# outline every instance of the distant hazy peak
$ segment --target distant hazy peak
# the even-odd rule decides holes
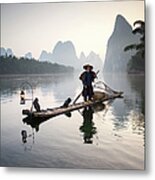
[[[5,56],[6,55],[6,51],[5,48],[1,47],[0,48],[0,56]]]
[[[4,47],[0,47],[0,50],[5,50],[5,48]]]
[[[58,41],[55,46],[59,46],[63,44],[72,45],[73,44],[72,41],[67,41],[61,42],[63,41]]]
[[[72,41],[68,40],[70,41],[65,41],[64,44],[73,44]]]
[[[98,54],[94,53],[96,52],[91,51],[88,56],[98,56]]]
[[[53,50],[53,54],[54,53],[58,51],[63,51],[61,50],[66,51],[64,50],[68,51],[72,51],[76,54],[75,48],[73,43],[70,41],[63,41],[65,42],[60,41],[58,42],[57,43],[54,48]]]
[[[42,50],[42,51],[39,58],[40,61],[51,61],[52,59],[52,53],[48,53],[46,50]]]
[[[43,50],[41,51],[41,55],[46,55],[47,53],[47,51]]]
[[[46,50],[42,50],[42,53],[47,53]]]
[[[86,56],[84,52],[82,51],[80,55],[80,58],[86,58]]]
[[[26,53],[24,57],[28,59],[32,59],[33,57],[32,58],[32,54],[33,53],[29,52],[27,53]]]
[[[58,41],[55,46],[61,46],[63,44],[62,41]]]
[[[13,56],[14,55],[12,49],[10,48],[4,49],[6,48],[0,47],[0,55],[3,56]]]
[[[75,49],[75,48],[72,42],[71,41],[67,41],[61,42],[63,41],[58,41],[55,46],[53,50],[53,53],[56,49],[60,49],[65,47],[71,49],[71,47],[74,51]]]

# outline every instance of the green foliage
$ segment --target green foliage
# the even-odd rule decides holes
[[[131,44],[131,45],[125,47],[124,50],[125,51],[136,49],[136,45],[135,44]]]
[[[135,22],[134,21],[134,26],[138,25],[138,27],[133,30],[133,34],[137,34],[137,33],[141,34],[140,41],[140,43],[138,44],[133,44],[129,45],[124,48],[124,51],[133,50],[134,48],[137,52],[129,61],[127,69],[129,73],[133,73],[132,72],[136,73],[141,72],[145,72],[145,22],[144,22],[140,20],[139,20]]]
[[[127,69],[128,73],[138,73],[145,72],[145,62],[144,57],[143,59],[141,53],[138,52],[133,56],[132,57],[129,61],[128,66],[127,64]]]
[[[22,58],[18,58],[14,56],[13,57],[11,56],[7,57],[1,56],[0,59],[0,74],[44,74],[61,73],[68,73],[73,72],[73,68],[72,67],[68,67],[61,65],[59,65],[55,63],[54,64],[47,62],[40,62],[34,59],[29,60],[29,59]]]

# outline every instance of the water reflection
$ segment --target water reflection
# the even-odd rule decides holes
[[[145,103],[145,85],[144,76],[129,76],[122,74],[124,75],[104,75],[105,82],[111,87],[115,87],[116,90],[124,91],[124,99],[118,99],[114,101],[111,107],[111,111],[113,119],[114,130],[118,131],[122,129],[128,128],[129,121],[133,120],[132,124],[136,124],[144,127]],[[49,99],[49,103],[56,103],[53,101],[59,101],[63,102],[67,97],[75,97],[75,93],[78,85],[78,81],[76,77],[76,74],[73,76],[65,74],[66,75],[38,76],[32,78],[31,76],[23,77],[18,76],[16,77],[2,77],[0,83],[2,104],[6,100],[11,100],[13,95],[15,95],[19,93],[20,86],[23,82],[27,81],[32,84],[34,90],[36,90],[35,93],[43,97],[47,97]],[[47,119],[39,120],[37,122],[28,120],[23,120],[28,124],[32,126],[37,131],[39,131],[39,125]],[[101,111],[105,108],[103,104],[95,108],[94,111]],[[38,88],[43,93],[39,94]],[[47,102],[43,102],[44,108]],[[71,113],[65,115],[71,117]],[[138,124],[136,121],[140,121]],[[135,131],[135,128],[133,128],[133,131]],[[49,94],[50,90],[52,93]],[[106,115],[103,117],[106,118]]]
[[[143,135],[144,135],[145,127],[145,76],[141,75],[142,76],[134,76],[130,75],[132,76],[128,76],[128,81],[130,84],[132,90],[134,90],[135,94],[136,94],[134,99],[132,99],[132,103],[133,101],[135,105],[133,107],[135,108],[131,110],[129,114],[128,119],[131,120],[132,124],[132,130],[134,134]],[[127,103],[131,103],[131,99],[130,101],[129,99]]]
[[[116,99],[112,105],[111,110],[111,111],[113,118],[114,131],[119,131],[124,129],[128,129],[131,123],[134,126],[132,127],[133,133],[139,134],[142,128],[144,133],[145,109],[145,77],[140,75],[134,75],[118,74],[117,76],[112,74],[106,74],[108,75],[104,75],[105,80],[111,87],[115,87],[117,89],[122,89],[120,90],[124,92],[124,97],[121,101],[121,99]]]
[[[116,90],[120,90],[124,92],[124,99],[116,99],[107,106],[103,105],[90,108],[86,108],[82,110],[82,116],[79,116],[77,111],[72,112],[72,115],[70,119],[63,115],[52,119],[50,117],[49,122],[43,124],[49,119],[34,119],[26,117],[23,120],[22,113],[22,109],[29,108],[30,103],[28,103],[24,106],[19,106],[19,90],[22,82],[27,81],[33,85],[34,91],[34,95],[39,98],[41,107],[43,109],[61,106],[66,98],[69,97],[73,98],[78,94],[77,90],[80,89],[80,83],[75,74],[75,78],[70,76],[33,77],[5,78],[1,79],[0,85],[2,98],[1,104],[2,140],[2,145],[1,149],[2,155],[2,165],[18,166],[53,167],[66,167],[67,162],[69,167],[109,168],[113,167],[120,168],[142,168],[144,161],[143,151],[145,123],[145,116],[144,105],[145,101],[144,97],[145,91],[142,91],[144,84],[144,79],[141,77],[131,77],[115,75],[115,76],[110,75],[105,82],[111,87]],[[86,144],[95,144],[96,136],[98,134],[100,146],[88,146],[93,150],[89,151],[89,157],[88,155],[88,148],[86,148]],[[27,136],[22,136],[21,131],[26,129],[27,133]],[[23,153],[23,147],[25,151],[31,151],[31,153]],[[121,140],[117,141],[118,137],[122,137]],[[14,120],[15,121],[10,121],[10,117]],[[78,135],[82,133],[82,138]],[[88,160],[92,157],[92,161]],[[94,159],[98,159],[95,163]],[[99,161],[99,165],[95,164]],[[10,109],[8,114],[8,108]]]
[[[131,89],[135,91],[136,93],[135,102],[137,106],[141,109],[141,112],[144,116],[145,114],[145,76],[141,75],[142,76],[135,76],[137,77],[130,75],[132,76],[128,76],[128,82],[130,83]]]
[[[40,123],[41,124],[48,120],[50,118],[37,118],[30,116],[26,116],[28,117],[23,118],[23,120],[22,120],[25,125],[26,122],[26,124],[31,126],[33,130],[34,128],[36,132],[38,132],[40,127]]]
[[[23,130],[21,131],[22,141],[24,147],[24,151],[31,151],[33,146],[35,142],[35,138],[33,129],[32,128],[32,133],[28,134],[26,130]]]
[[[21,88],[21,86],[24,82],[28,82],[31,84],[34,91],[35,94],[39,88],[43,96],[46,96],[51,91],[54,93],[55,97],[60,96],[61,96],[61,99],[66,98],[66,94],[64,93],[68,93],[67,96],[74,96],[77,84],[76,85],[77,81],[74,82],[74,78],[73,74],[55,74],[51,75],[32,75],[24,76],[20,75],[14,76],[1,76],[0,79],[0,91],[1,99],[4,103],[7,100],[12,99],[13,95],[19,95],[19,92]],[[25,87],[25,90],[29,93],[27,94],[31,93],[29,88]]]
[[[144,115],[141,113],[133,111],[131,111],[128,118],[129,119],[131,120],[132,128],[133,133],[140,135],[143,135],[145,130],[145,128]]]
[[[24,144],[27,142],[27,131],[25,130],[22,130],[21,132],[23,145]]]
[[[84,143],[88,144],[92,144],[93,142],[93,135],[97,133],[96,127],[93,125],[95,125],[93,121],[93,114],[94,112],[92,108],[90,107],[85,107],[82,114],[83,118],[83,122],[82,126],[80,126],[79,130],[80,128],[80,130],[83,134],[83,139]]]
[[[83,122],[79,129],[83,134],[83,140],[85,144],[92,144],[93,142],[93,137],[97,132],[97,127],[95,127],[95,125],[93,121],[93,114],[100,111],[103,111],[105,108],[106,107],[105,104],[99,103],[95,105],[91,107],[92,106],[90,106],[83,108],[83,110],[81,114],[83,119]],[[23,123],[28,125],[31,126],[32,129],[35,129],[36,132],[39,132],[40,126],[43,123],[48,120],[50,120],[53,118],[42,118],[32,117],[31,115],[22,119]],[[24,131],[22,131],[22,139],[23,143],[26,143],[27,141],[27,137],[28,137],[26,132]],[[71,116],[71,112],[66,113],[63,114],[70,118]]]

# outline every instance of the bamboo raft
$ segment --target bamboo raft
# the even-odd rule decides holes
[[[68,113],[73,111],[78,110],[82,108],[88,107],[89,106],[93,106],[99,103],[103,103],[103,102],[111,100],[117,98],[121,98],[122,96],[122,92],[117,92],[112,95],[104,94],[104,97],[93,101],[80,102],[75,104],[74,103],[68,106],[69,107],[64,107],[62,106],[50,109],[39,111],[41,112],[32,111],[25,109],[27,110],[23,110],[22,114],[32,118],[39,119],[41,118],[46,119],[54,117],[59,115]]]

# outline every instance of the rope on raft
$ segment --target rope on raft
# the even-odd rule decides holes
[[[106,84],[102,81],[99,81],[94,84],[94,88],[96,88],[100,89],[106,93],[113,95],[114,94],[119,92],[115,91],[112,89]],[[103,86],[103,87],[102,88],[102,86]]]

